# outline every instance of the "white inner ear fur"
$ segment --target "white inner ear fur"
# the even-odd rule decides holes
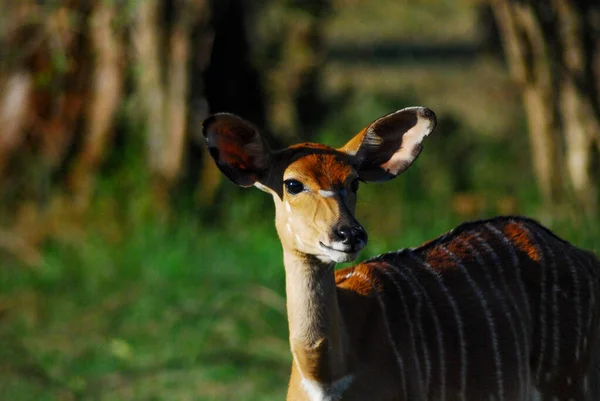
[[[401,148],[385,163],[381,167],[392,174],[396,175],[403,169],[410,165],[418,155],[419,151],[416,151],[421,145],[425,137],[426,137],[432,132],[433,128],[430,120],[419,118],[418,123],[406,132],[402,137],[402,141]]]

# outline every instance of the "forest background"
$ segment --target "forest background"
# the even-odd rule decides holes
[[[370,242],[361,258],[422,243],[465,221],[503,214],[522,214],[538,219],[562,237],[582,247],[600,252],[599,181],[600,161],[600,6],[596,1],[440,0],[84,0],[24,1],[0,0],[0,400],[283,400],[290,368],[281,248],[274,229],[272,200],[261,191],[240,189],[224,179],[206,154],[200,124],[211,113],[225,111],[237,113],[260,126],[274,148],[302,141],[318,141],[338,147],[375,118],[406,106],[423,105],[436,111],[439,123],[414,167],[388,184],[361,186],[357,216],[369,232]]]

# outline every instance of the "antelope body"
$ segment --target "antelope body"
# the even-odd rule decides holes
[[[354,217],[358,181],[387,181],[408,168],[421,151],[423,139],[436,127],[435,115],[428,109],[418,107],[403,109],[374,121],[339,150],[316,144],[302,144],[271,152],[253,125],[231,114],[217,114],[204,121],[204,132],[212,157],[226,176],[239,185],[257,187],[272,194],[276,208],[276,227],[283,246],[290,341],[293,362],[287,400],[510,401],[600,401],[599,319],[600,315],[600,264],[593,254],[576,248],[532,220],[519,217],[502,217],[464,224],[450,232],[419,247],[385,254],[350,268],[334,271],[335,263],[354,260],[367,241],[367,233]]]

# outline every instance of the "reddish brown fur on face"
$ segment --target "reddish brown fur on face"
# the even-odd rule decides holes
[[[328,190],[333,185],[338,185],[344,183],[348,177],[353,172],[353,168],[344,160],[342,155],[330,154],[324,154],[317,153],[304,156],[293,164],[293,169],[302,173],[302,175],[311,177],[320,189]],[[316,144],[304,144],[315,148],[326,149],[330,149],[325,146]]]
[[[503,229],[504,234],[507,236],[509,241],[513,244],[519,249],[528,255],[533,261],[538,262],[540,261],[539,251],[533,243],[527,231],[524,226],[520,223],[514,222],[509,222]]]

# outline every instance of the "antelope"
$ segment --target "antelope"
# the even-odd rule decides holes
[[[273,195],[276,212],[275,226],[283,248],[290,350],[293,358],[287,400],[516,401],[600,401],[599,319],[600,315],[600,264],[592,253],[576,248],[530,218],[509,216],[464,223],[451,231],[420,246],[387,253],[348,268],[335,270],[335,263],[354,261],[367,243],[367,233],[354,216],[359,182],[378,182],[393,179],[413,163],[422,150],[422,141],[436,128],[436,115],[425,107],[408,107],[375,120],[339,149],[315,143],[303,143],[273,152],[252,124],[232,114],[222,113],[211,116],[203,122],[203,132],[211,155],[219,168],[231,181],[243,187],[254,186]]]

